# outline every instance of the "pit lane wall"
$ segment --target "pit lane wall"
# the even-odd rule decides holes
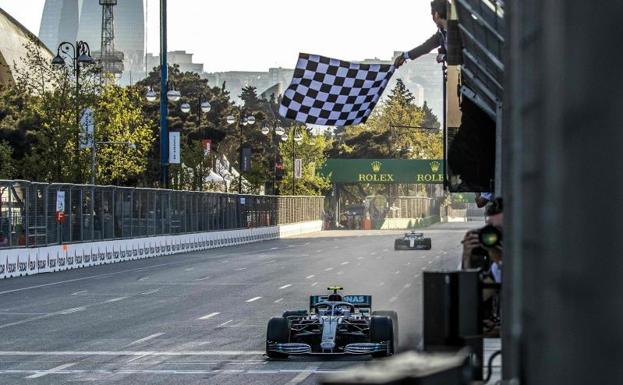
[[[0,249],[0,279],[33,275],[43,273],[48,273],[141,259],[240,245],[283,238],[292,236],[321,231],[322,227],[322,220],[258,228],[177,235],[83,243],[58,245],[36,248]]]

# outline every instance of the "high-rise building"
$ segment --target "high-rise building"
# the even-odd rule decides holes
[[[59,45],[62,41],[75,42],[78,30],[79,18],[79,6],[82,1],[76,0],[46,0],[41,21],[39,32],[39,39],[54,53]]]
[[[101,45],[102,7],[97,0],[46,0],[39,35],[41,39],[51,50],[55,51],[59,43],[64,40],[72,42],[78,40],[83,40],[87,42],[93,51],[99,50]],[[144,77],[145,29],[144,5],[143,0],[122,0],[115,8],[115,50],[123,52],[124,56],[124,71],[120,80],[122,84],[128,84]]]

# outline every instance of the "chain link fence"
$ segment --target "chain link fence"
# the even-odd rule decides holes
[[[243,195],[203,192],[65,184],[51,184],[20,181],[0,180],[0,247],[37,247],[56,244],[120,239],[269,226],[318,220],[323,220],[324,197]],[[63,218],[58,214],[59,208],[63,208]]]

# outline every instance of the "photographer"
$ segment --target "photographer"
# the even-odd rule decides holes
[[[502,246],[503,204],[502,198],[496,198],[486,205],[485,212],[485,221],[487,226],[481,229],[470,230],[466,233],[462,242],[463,248],[462,265],[463,269],[478,268],[489,271],[493,279],[497,283],[501,283],[502,276],[501,272],[502,260]]]

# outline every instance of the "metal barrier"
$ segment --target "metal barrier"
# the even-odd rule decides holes
[[[120,187],[64,184],[52,184],[23,181],[0,180],[0,248],[35,247],[68,243],[86,242],[154,236],[271,226],[309,221],[322,220],[324,204],[324,197],[292,196],[267,196]],[[57,204],[64,205],[64,219],[57,218]]]

